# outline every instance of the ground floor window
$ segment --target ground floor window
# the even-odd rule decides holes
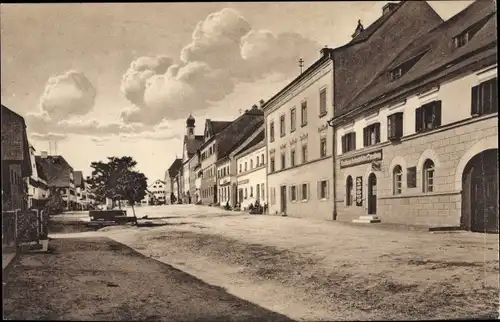
[[[270,199],[271,205],[275,205],[276,203],[276,189],[274,188],[270,188],[270,195],[271,193]]]
[[[351,206],[353,202],[353,180],[351,176],[348,176],[346,180],[346,204],[347,206]]]
[[[309,199],[309,184],[305,183],[301,185],[301,196],[303,201],[305,201]]]
[[[296,186],[291,186],[290,189],[290,195],[291,201],[297,201],[297,190]]]
[[[318,183],[318,193],[319,199],[328,199],[329,197],[328,180],[324,180],[319,182]]]
[[[402,193],[402,170],[401,166],[398,165],[394,168],[393,173],[393,191],[394,195],[398,195]]]
[[[433,186],[434,188],[434,178],[435,166],[433,161],[429,159],[427,159],[424,164],[423,171],[423,192],[432,192],[434,191]]]

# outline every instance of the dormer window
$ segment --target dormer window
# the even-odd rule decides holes
[[[455,48],[458,48],[463,46],[468,42],[470,38],[469,35],[469,31],[467,31],[453,38]]]
[[[402,68],[400,67],[395,69],[391,71],[390,72],[390,81],[394,81],[398,79],[402,76]]]
[[[391,82],[396,80],[400,78],[410,70],[425,54],[428,50],[427,48],[426,50],[412,57],[401,63],[397,66],[396,67],[389,70],[389,78]]]

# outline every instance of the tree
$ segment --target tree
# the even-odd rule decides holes
[[[64,202],[60,193],[57,189],[51,189],[49,196],[45,204],[45,210],[49,215],[53,215],[62,213],[64,209]]]
[[[133,215],[137,219],[134,206],[136,202],[140,202],[145,196],[147,192],[147,179],[144,174],[136,171],[127,170],[123,172],[121,176],[117,180],[116,188],[117,194],[121,196],[121,200],[127,200],[132,207]]]

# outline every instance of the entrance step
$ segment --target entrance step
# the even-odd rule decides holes
[[[356,223],[380,223],[381,221],[377,216],[373,215],[363,215],[365,216],[361,216],[357,219],[355,219],[351,222]]]

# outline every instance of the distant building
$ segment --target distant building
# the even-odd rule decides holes
[[[181,191],[180,191],[183,203],[192,203],[195,199],[192,197],[196,190],[195,185],[196,174],[194,170],[195,161],[191,162],[192,159],[196,157],[197,151],[204,141],[204,135],[195,135],[195,118],[190,114],[186,121],[186,133],[184,137],[183,152],[183,159],[181,183],[182,187]]]
[[[37,164],[39,162],[47,178],[47,183],[49,187],[50,193],[59,193],[64,201],[64,210],[78,210],[75,182],[74,179],[74,170],[64,158],[60,155],[50,156],[45,151],[41,151],[41,156],[36,156]]]
[[[32,166],[30,156],[30,151],[24,118],[2,104],[1,119],[1,134],[2,140],[1,144],[2,164],[2,210],[25,210],[28,206],[28,194],[26,181],[32,174]]]
[[[90,200],[88,196],[89,192],[88,194],[87,188],[88,186],[84,177],[82,171],[74,171],[74,178],[76,194],[76,198],[77,206],[78,210],[88,210],[89,208]]]
[[[180,171],[182,168],[182,159],[180,158],[176,158],[172,163],[168,170],[169,177],[169,181],[165,184],[169,184],[171,193],[170,196],[167,196],[171,204],[171,198],[173,195],[176,204],[179,199],[180,191],[180,180],[181,178]]]
[[[49,195],[49,191],[45,175],[41,166],[41,164],[36,162],[35,149],[31,144],[30,147],[30,159],[32,166],[32,175],[27,179],[28,189],[28,207],[34,209],[40,209],[44,207],[46,202]]]
[[[158,179],[154,181],[151,185],[149,185],[147,189],[150,194],[149,199],[149,203],[152,204],[165,204],[166,202],[165,187],[166,183],[163,181]]]

